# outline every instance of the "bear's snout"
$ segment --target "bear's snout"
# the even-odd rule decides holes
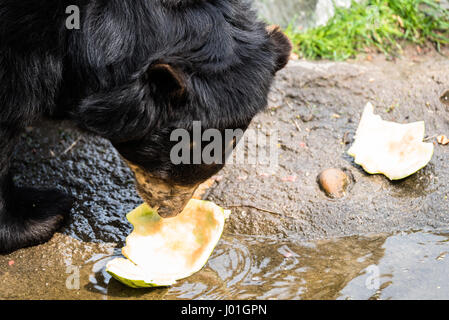
[[[185,207],[192,197],[198,186],[199,185],[191,186],[183,186],[174,184],[162,179],[155,177],[141,168],[128,162],[129,166],[134,173],[136,180],[136,187],[139,194],[144,201],[151,207],[158,210],[158,214],[163,218],[167,218],[176,217]]]

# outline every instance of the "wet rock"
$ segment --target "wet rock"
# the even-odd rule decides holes
[[[320,173],[317,179],[320,187],[326,194],[329,198],[341,198],[345,196],[347,188],[350,183],[350,179],[346,173],[342,170],[337,168],[332,168],[324,170]]]
[[[16,149],[12,169],[15,183],[20,186],[29,186],[39,188],[56,188],[71,195],[77,199],[72,212],[71,219],[61,231],[65,234],[79,240],[91,242],[113,242],[123,246],[126,236],[131,232],[132,226],[126,221],[126,214],[143,202],[135,190],[133,175],[109,142],[99,137],[80,132],[70,122],[44,121],[39,121],[25,133]]]

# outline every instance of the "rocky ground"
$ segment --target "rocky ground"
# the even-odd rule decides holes
[[[435,136],[443,134],[449,135],[449,111],[439,100],[440,95],[449,88],[449,59],[429,48],[419,49],[414,47],[408,49],[404,57],[392,60],[379,55],[364,55],[355,61],[345,62],[326,62],[292,61],[278,76],[271,92],[267,111],[259,115],[252,124],[252,128],[270,136],[277,132],[278,164],[275,168],[238,164],[229,165],[216,177],[213,185],[205,194],[206,198],[234,211],[224,233],[229,237],[235,234],[273,236],[279,239],[296,239],[308,241],[421,229],[443,229],[449,226],[448,176],[449,172],[449,147],[437,144]],[[96,262],[117,252],[131,228],[124,215],[141,202],[134,189],[132,176],[108,141],[96,137],[82,134],[67,123],[43,122],[27,129],[15,155],[14,169],[16,183],[44,187],[57,187],[75,195],[78,200],[70,223],[47,244],[22,250],[7,256],[0,256],[0,298],[98,298],[98,293],[104,293],[94,285],[104,277]],[[346,153],[353,140],[363,108],[367,102],[373,102],[377,113],[385,119],[400,122],[425,121],[428,140],[435,143],[435,153],[429,165],[418,173],[402,181],[392,182],[380,175],[372,176],[365,173]],[[316,178],[323,169],[343,168],[352,178],[345,197],[338,199],[330,199],[320,190]],[[66,268],[74,264],[82,265],[83,289],[61,293],[70,271]],[[120,284],[111,282],[107,296],[123,297]],[[159,291],[150,297],[157,298],[164,292]],[[139,297],[137,293],[123,295]]]

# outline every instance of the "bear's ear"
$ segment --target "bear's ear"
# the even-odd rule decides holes
[[[165,97],[174,98],[181,97],[185,92],[186,87],[183,73],[177,69],[168,64],[162,63],[157,63],[150,66],[146,72],[144,79],[147,83],[153,90],[153,94]]]
[[[71,112],[72,118],[78,122],[79,126],[93,133],[97,134],[114,142],[126,141],[139,139],[147,133],[155,116],[155,112],[154,108],[146,108],[145,90],[142,90],[140,82],[134,82],[117,88],[102,92],[95,93],[82,100],[76,110]]]
[[[292,44],[288,37],[282,32],[279,26],[275,25],[267,27],[267,31],[269,35],[271,43],[272,43],[276,54],[276,66],[275,73],[285,67],[289,60],[291,55],[292,48]]]

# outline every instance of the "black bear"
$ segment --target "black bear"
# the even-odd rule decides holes
[[[22,129],[43,117],[71,119],[82,129],[109,139],[134,172],[138,192],[146,202],[159,208],[161,217],[172,217],[180,212],[199,184],[220,170],[223,164],[186,164],[176,165],[170,161],[170,133],[177,128],[191,130],[193,121],[201,121],[202,128],[231,129],[246,129],[254,116],[266,107],[268,91],[276,72],[283,68],[288,61],[291,49],[290,40],[276,27],[268,27],[258,20],[250,4],[243,0],[0,0],[0,254],[48,241],[70,212],[74,199],[56,190],[41,190],[14,186],[10,172],[11,155]],[[79,28],[68,28],[68,7],[79,9]]]

